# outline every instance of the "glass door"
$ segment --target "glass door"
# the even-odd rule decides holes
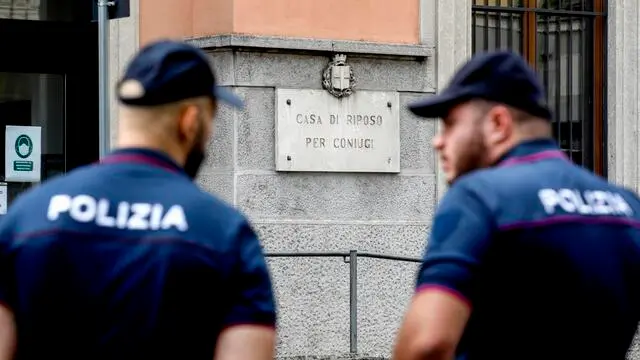
[[[53,16],[50,10],[63,11],[59,3],[52,0],[45,16],[38,17],[38,21],[27,20],[3,19],[0,13],[0,47],[4,56],[0,56],[0,119],[2,133],[0,137],[0,149],[2,162],[0,169],[0,214],[4,213],[18,195],[55,175],[98,161],[98,68],[97,25],[86,21],[65,21],[59,16]],[[91,10],[91,2],[78,2],[74,0],[62,0],[68,3],[84,3]],[[43,1],[39,1],[39,13],[44,14]],[[15,16],[18,2],[14,2],[13,12]]]
[[[0,214],[22,192],[35,185],[65,171],[65,75],[59,74],[0,72],[0,121],[2,125],[0,137],[0,156],[3,164],[0,169]]]

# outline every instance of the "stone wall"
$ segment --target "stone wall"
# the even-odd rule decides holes
[[[638,67],[640,63],[640,3],[636,0],[608,0],[607,47],[607,96],[605,100],[607,105],[606,138],[605,136],[609,180],[625,186],[637,192],[640,190],[640,183],[639,179],[640,171],[640,123],[638,118],[640,106],[640,72]],[[637,334],[628,356],[628,360],[640,360],[640,338]]]
[[[209,147],[210,155],[199,179],[204,188],[220,195],[247,214],[258,232],[267,252],[329,252],[354,250],[417,257],[421,256],[436,200],[435,156],[430,145],[436,122],[419,120],[406,110],[406,103],[434,92],[434,65],[431,47],[406,45],[383,45],[368,43],[230,36],[191,40],[207,50],[222,84],[232,87],[245,100],[247,107],[242,113],[222,108],[214,126],[215,136]],[[321,83],[323,70],[335,52],[345,53],[357,79],[357,90],[398,91],[400,99],[401,172],[397,174],[311,173],[276,173],[275,168],[275,88],[323,89]],[[271,258],[269,264],[274,277],[279,309],[279,330],[278,353],[281,357],[313,355],[340,355],[349,353],[349,265],[340,258]],[[388,356],[401,318],[412,292],[416,263],[361,258],[358,262],[359,353],[375,356]]]

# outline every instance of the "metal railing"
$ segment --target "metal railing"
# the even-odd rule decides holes
[[[357,296],[358,274],[357,261],[358,263],[358,257],[407,262],[421,263],[421,259],[408,257],[380,254],[365,252],[359,252],[356,250],[351,250],[348,252],[298,252],[266,253],[265,256],[272,258],[314,258],[339,257],[343,258],[344,262],[349,264],[350,271],[349,278],[349,319],[350,323],[349,330],[350,337],[349,342],[351,355],[357,355],[358,351],[357,321],[358,317],[358,300]]]

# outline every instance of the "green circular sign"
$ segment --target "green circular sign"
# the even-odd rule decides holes
[[[24,134],[18,136],[15,142],[15,149],[16,153],[19,157],[23,159],[28,158],[32,154],[33,148],[33,143],[30,137]]]

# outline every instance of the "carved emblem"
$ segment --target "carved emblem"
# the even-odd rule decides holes
[[[353,93],[353,88],[356,83],[353,72],[350,66],[346,64],[347,55],[337,54],[332,61],[328,64],[323,73],[323,88],[327,90],[332,95],[337,98],[347,97]]]

